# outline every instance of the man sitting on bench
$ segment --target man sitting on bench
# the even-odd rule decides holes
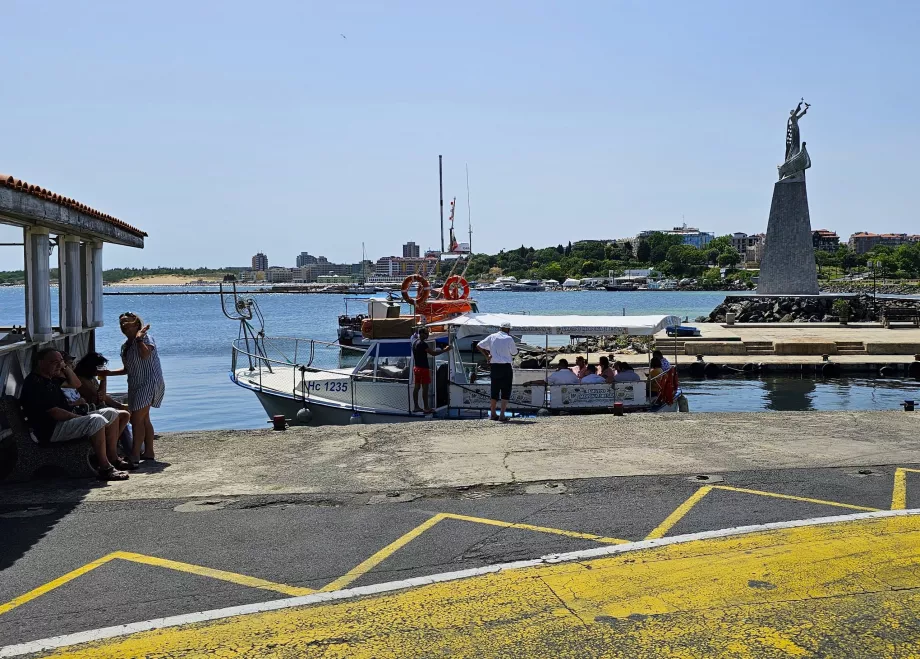
[[[62,354],[52,348],[38,351],[36,367],[25,380],[20,398],[20,402],[28,418],[28,422],[40,443],[62,442],[88,436],[99,464],[98,474],[99,480],[127,480],[129,475],[123,470],[131,465],[117,456],[117,438],[124,429],[124,423],[116,410],[112,408],[102,408],[85,415],[76,414],[61,389],[61,378],[69,379]]]

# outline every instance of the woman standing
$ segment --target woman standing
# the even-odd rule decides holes
[[[133,435],[132,456],[128,459],[136,465],[141,459],[154,460],[154,431],[150,417],[150,407],[159,407],[165,393],[165,384],[155,342],[148,334],[151,325],[145,325],[139,316],[131,312],[125,312],[119,316],[120,328],[126,339],[121,349],[123,368],[117,371],[102,371],[103,375],[114,376],[128,374],[128,408],[130,412]],[[141,451],[142,446],[144,451],[142,456]]]

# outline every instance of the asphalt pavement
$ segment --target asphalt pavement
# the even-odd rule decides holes
[[[104,502],[0,504],[0,647],[108,626],[305,594],[380,583],[647,539],[754,524],[920,506],[920,475],[915,464],[882,466],[771,470],[665,476],[642,476],[356,493],[262,495]]]

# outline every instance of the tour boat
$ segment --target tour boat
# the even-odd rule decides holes
[[[515,333],[548,336],[650,336],[668,326],[680,324],[675,316],[542,316],[467,312],[432,324],[429,340],[436,346],[450,345],[448,352],[429,358],[433,376],[426,405],[435,411],[431,416],[413,412],[413,325],[399,318],[369,319],[371,340],[365,351],[316,340],[265,336],[263,319],[254,298],[240,298],[234,287],[232,304],[228,304],[221,290],[225,316],[240,321],[240,337],[232,344],[231,382],[255,394],[270,418],[280,415],[293,424],[333,424],[401,422],[431,418],[442,419],[479,418],[488,415],[490,391],[488,376],[480,375],[476,364],[465,360],[459,345],[465,337],[492,333],[505,323],[510,323]],[[686,408],[674,367],[657,377],[659,393],[652,394],[648,376],[641,381],[606,384],[546,385],[550,369],[516,369],[508,409],[514,415],[608,412],[675,412]]]

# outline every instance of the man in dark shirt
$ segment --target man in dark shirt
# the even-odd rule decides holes
[[[412,344],[414,388],[413,392],[414,412],[419,413],[430,414],[434,412],[429,407],[429,389],[431,378],[428,356],[443,354],[449,350],[449,344],[441,349],[433,349],[428,346],[427,341],[429,334],[428,328],[422,327],[418,332],[416,337]],[[418,397],[421,388],[425,409],[420,408]]]
[[[36,367],[25,380],[19,400],[26,414],[28,421],[38,440],[43,443],[65,441],[88,436],[95,452],[99,466],[98,474],[101,480],[125,480],[129,477],[126,472],[115,468],[125,464],[117,455],[117,442],[119,431],[118,411],[111,408],[102,408],[86,415],[76,414],[61,389],[61,378],[71,379],[72,374],[64,372],[64,359],[58,351],[46,348],[38,353]]]

